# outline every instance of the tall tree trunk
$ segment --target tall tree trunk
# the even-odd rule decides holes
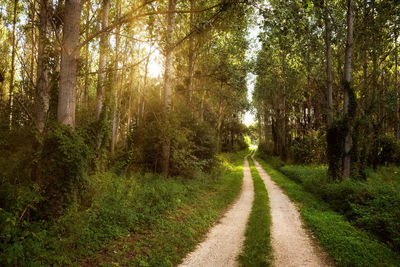
[[[344,73],[344,77],[346,84],[344,90],[344,116],[347,117],[349,116],[350,95],[351,85],[351,64],[353,45],[353,25],[354,21],[353,4],[353,0],[348,0],[347,28],[347,36],[345,58]],[[350,178],[350,169],[351,157],[350,153],[351,147],[351,136],[350,131],[348,128],[345,136],[344,148],[343,167],[343,174],[344,178]],[[351,126],[349,125],[346,127],[349,128]]]
[[[165,50],[166,55],[165,62],[164,85],[164,108],[168,118],[170,113],[172,98],[171,100],[172,92],[172,81],[173,59],[173,39],[174,23],[175,15],[173,12],[175,9],[176,4],[175,0],[168,0],[168,8],[170,12],[167,16],[168,16],[166,37]],[[171,139],[168,135],[162,146],[162,160],[161,165],[162,169],[162,173],[167,176],[169,171],[170,153],[170,149]]]
[[[222,138],[221,134],[222,130],[222,126],[224,119],[224,107],[222,101],[220,101],[219,106],[218,112],[218,116],[216,128],[217,134],[216,141],[217,149],[217,153],[221,153],[222,151]],[[221,90],[222,88],[222,82],[221,84]]]
[[[80,26],[80,18],[84,0],[66,0],[64,10],[64,18],[63,35],[61,53],[60,80],[59,92],[58,99],[57,118],[60,123],[71,126],[74,130],[75,126],[76,91],[77,75],[77,64],[80,54],[79,34]]]
[[[118,112],[119,106],[118,108],[119,98],[118,94],[119,88],[119,74],[118,70],[119,60],[119,56],[120,34],[120,29],[119,25],[116,29],[116,37],[115,53],[114,74],[114,78],[113,97],[114,101],[113,105],[112,126],[111,149],[111,154],[113,155],[115,151],[115,146],[118,134]],[[121,14],[120,9],[120,2],[121,1],[117,0],[116,6],[117,12],[117,18],[119,18]]]
[[[326,63],[327,85],[327,91],[328,109],[327,124],[328,128],[331,128],[333,123],[333,100],[332,93],[333,95],[332,88],[332,72],[331,59],[332,55],[331,40],[330,26],[329,11],[327,1],[325,4],[325,33],[326,55]]]
[[[84,89],[84,103],[85,109],[88,109],[89,95],[88,89],[89,83],[89,44],[88,42],[85,46],[85,70]],[[89,7],[88,9],[86,19],[85,36],[87,39],[89,36],[89,26],[90,16]]]
[[[35,63],[36,43],[36,32],[35,21],[36,7],[36,3],[34,0],[31,4],[31,48],[30,70],[30,79],[33,80],[34,78]],[[31,89],[34,90],[34,88]],[[31,99],[30,99],[31,101],[33,100]]]
[[[12,130],[13,112],[12,113],[13,107],[13,98],[14,86],[15,66],[16,46],[16,28],[17,12],[18,0],[14,1],[13,17],[13,21],[12,42],[12,46],[11,67],[10,77],[9,94],[9,129]]]
[[[190,103],[192,100],[193,93],[194,89],[194,34],[191,33],[194,31],[194,13],[190,13],[190,32],[191,34],[189,38],[189,48],[188,65],[189,69],[188,70],[188,83],[189,81],[188,88],[188,98]],[[195,10],[195,0],[190,0],[190,6],[191,10]]]
[[[48,0],[40,0],[40,11],[39,15],[40,21],[39,33],[38,54],[37,72],[36,91],[36,99],[35,103],[36,113],[36,121],[37,127],[40,132],[43,132],[47,121],[47,115],[49,110],[50,94],[49,69],[48,61],[49,55],[49,40],[48,42],[50,27],[50,16],[49,11]]]
[[[397,96],[396,103],[396,138],[399,139],[400,139],[400,119],[399,100],[399,92],[398,73],[398,49],[397,36],[397,32],[395,35],[395,91]]]
[[[97,96],[96,101],[96,119],[98,120],[102,111],[103,105],[103,97],[105,85],[107,58],[108,49],[109,43],[109,37],[108,33],[103,33],[100,37],[99,65],[98,72]],[[101,24],[102,30],[108,27],[109,19],[110,0],[103,0],[102,4],[101,15]]]

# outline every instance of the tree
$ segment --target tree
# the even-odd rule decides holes
[[[50,19],[51,15],[49,11],[51,7],[49,5],[47,0],[41,0],[40,5],[39,19],[40,21],[39,34],[38,51],[36,85],[36,97],[35,101],[36,109],[36,121],[37,127],[40,132],[43,132],[46,124],[50,101],[50,86],[49,73],[50,69],[49,62],[50,55],[49,54],[50,50],[49,43]]]
[[[107,55],[108,51],[109,41],[108,34],[104,33],[100,36],[100,41],[99,48],[100,46],[99,57],[98,82],[97,87],[97,92],[96,115],[96,119],[98,120],[102,111],[103,103],[103,97],[105,85],[106,75]],[[110,0],[102,0],[101,17],[101,30],[103,31],[107,28],[109,23],[108,21],[110,5]]]
[[[175,0],[168,0],[168,9],[170,12],[167,16],[167,23],[165,44],[165,48],[164,83],[164,108],[166,115],[167,120],[171,109],[172,97],[172,82],[173,60],[173,55],[174,51],[173,42],[173,37],[175,18],[175,14],[171,11],[174,11],[176,6]],[[162,145],[162,171],[164,175],[168,176],[169,166],[170,150],[171,142],[170,138],[167,133],[167,135]]]
[[[347,37],[345,54],[344,73],[344,79],[345,83],[344,88],[344,106],[343,110],[345,119],[347,123],[346,128],[345,138],[344,145],[343,170],[343,176],[348,179],[350,175],[350,167],[351,157],[350,153],[351,145],[351,135],[349,121],[354,115],[355,111],[354,109],[355,102],[354,104],[355,99],[351,99],[349,99],[355,97],[352,91],[351,86],[351,67],[353,44],[353,29],[354,19],[353,2],[352,0],[348,0],[347,23]],[[354,102],[350,104],[351,100]],[[349,105],[352,104],[352,107]]]
[[[60,85],[59,90],[58,100],[57,117],[59,122],[65,125],[68,125],[75,129],[76,90],[77,78],[77,64],[80,54],[80,45],[79,41],[80,21],[81,13],[84,1],[82,0],[66,0],[64,10],[64,21],[62,42],[61,51]]]

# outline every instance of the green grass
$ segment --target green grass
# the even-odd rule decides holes
[[[239,258],[239,260],[242,266],[271,266],[272,258],[272,250],[270,236],[270,232],[271,220],[268,194],[264,183],[257,171],[252,160],[249,158],[249,162],[254,185],[254,193],[255,193],[253,205],[246,231],[246,238],[243,251]]]
[[[179,206],[174,209],[170,209],[147,226],[141,225],[137,230],[130,233],[130,236],[118,239],[105,245],[102,251],[89,258],[84,259],[79,263],[89,263],[93,265],[104,266],[132,265],[135,266],[169,266],[178,264],[186,254],[194,249],[196,244],[203,240],[207,231],[220,216],[221,216],[228,206],[237,196],[241,189],[243,174],[243,152],[235,155],[227,154],[221,157],[223,172],[200,188],[196,188],[189,193],[186,198],[181,198]]]
[[[0,266],[81,266],[89,263],[95,266],[123,265],[146,266],[169,266],[179,263],[184,255],[193,249],[197,243],[201,241],[208,229],[220,216],[229,204],[233,201],[241,190],[244,152],[237,154],[225,154],[220,156],[221,164],[210,173],[198,173],[192,177],[172,177],[167,179],[161,175],[149,173],[144,174],[136,173],[118,176],[114,173],[108,172],[91,176],[83,197],[86,203],[75,201],[65,209],[61,216],[39,221],[30,222],[18,220],[20,213],[12,214],[6,210],[0,208],[1,239],[0,248]],[[18,189],[15,193],[19,195],[31,191]]]
[[[291,200],[299,204],[302,217],[305,222],[307,227],[311,229],[320,243],[339,266],[400,266],[400,257],[385,245],[377,240],[369,234],[353,226],[347,221],[345,217],[333,211],[328,204],[311,193],[306,191],[302,185],[295,182],[273,168],[267,163],[260,159],[260,163],[276,183],[283,188]]]
[[[400,252],[400,189],[399,185],[396,181],[396,169],[392,167],[382,167],[375,171],[371,170],[367,170],[367,175],[366,180],[349,179],[341,182],[329,182],[327,175],[327,168],[324,166],[307,166],[287,165],[279,169],[284,175],[301,184],[304,189],[325,201],[335,211],[345,216],[348,221],[353,225],[372,234],[379,240],[384,243],[391,249],[398,253]]]

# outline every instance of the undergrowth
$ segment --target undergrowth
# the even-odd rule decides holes
[[[376,171],[370,170],[365,171],[368,175],[366,181],[350,179],[340,182],[328,182],[326,166],[303,166],[289,165],[280,168],[280,171],[288,177],[299,183],[308,191],[319,197],[329,204],[332,209],[345,216],[354,225],[369,232],[383,242],[387,243],[390,248],[400,253],[400,188],[397,175],[392,169],[391,173],[388,167],[381,168]]]
[[[0,209],[1,235],[0,266],[47,266],[84,265],[93,261],[99,264],[107,260],[106,253],[97,253],[102,249],[112,246],[111,263],[129,264],[145,266],[169,266],[178,262],[203,236],[207,229],[240,191],[242,178],[242,159],[240,155],[220,157],[220,165],[209,174],[199,173],[192,178],[176,177],[165,179],[163,176],[149,173],[144,174],[136,173],[119,176],[110,172],[94,175],[87,178],[87,190],[84,198],[87,203],[72,201],[70,205],[64,208],[61,215],[52,219],[39,221],[20,220],[18,219],[26,204],[21,205],[18,212],[14,215],[5,210]],[[18,197],[29,198],[23,194],[31,190],[10,190],[13,188],[2,188]],[[113,247],[120,240],[129,239],[130,243],[125,242],[119,247]],[[38,194],[31,193],[30,201],[34,202]]]
[[[100,252],[80,261],[81,265],[114,265],[147,266],[169,266],[178,264],[185,255],[193,249],[197,243],[201,242],[210,226],[220,217],[222,213],[240,192],[243,174],[243,152],[235,155],[225,154],[220,157],[221,163],[218,173],[214,172],[212,176],[202,176],[190,181],[174,181],[162,179],[167,183],[178,183],[179,187],[174,194],[179,194],[171,199],[174,204],[170,206],[170,202],[165,201],[166,196],[164,194],[171,191],[166,190],[160,194],[158,199],[149,203],[142,203],[152,215],[144,216],[150,220],[145,223],[140,223],[124,236],[104,245]],[[154,208],[155,203],[162,203],[163,207],[159,209]],[[136,206],[141,203],[136,201]]]

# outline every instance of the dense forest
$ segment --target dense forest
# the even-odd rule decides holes
[[[0,3],[0,266],[95,266],[107,264],[118,266],[176,266],[202,240],[210,228],[244,189],[248,167],[254,182],[254,199],[240,261],[243,266],[268,266],[272,263],[269,226],[271,222],[265,179],[259,168],[264,168],[293,201],[302,203],[301,216],[334,263],[339,266],[400,265],[400,100],[398,51],[400,27],[400,4],[394,0],[180,0],[7,0]],[[338,217],[329,221],[338,234],[334,238],[322,218],[328,213]],[[258,145],[256,159],[243,167],[243,157]],[[254,116],[254,124],[244,123],[245,114]],[[297,192],[290,182],[302,187]],[[309,211],[308,206],[322,208]]]
[[[261,35],[262,47],[256,62],[257,83],[254,94],[254,100],[260,127],[260,143],[265,145],[264,149],[285,159],[289,157],[299,163],[320,163],[329,162],[329,169],[334,179],[347,178],[351,175],[365,178],[363,171],[366,166],[376,167],[388,163],[400,163],[398,140],[400,136],[398,58],[398,40],[400,17],[399,5],[394,1],[270,1],[270,8],[261,12],[264,19],[263,31]]]

